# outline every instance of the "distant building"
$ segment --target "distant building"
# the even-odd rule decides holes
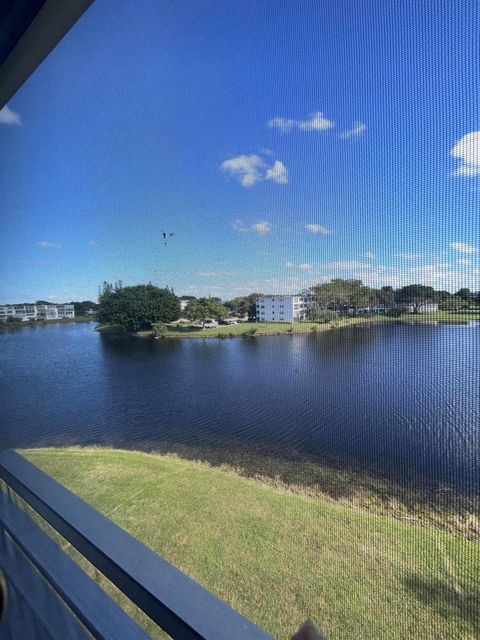
[[[274,296],[263,296],[256,299],[256,320],[262,322],[297,322],[305,319],[307,310],[313,300],[310,296],[297,295],[283,296],[278,295]]]
[[[43,304],[39,305],[33,304],[16,304],[12,305],[0,305],[0,322],[5,322],[10,318],[21,321],[38,320],[48,320],[66,318],[74,318],[75,314],[74,305],[70,304],[55,304],[49,305]]]

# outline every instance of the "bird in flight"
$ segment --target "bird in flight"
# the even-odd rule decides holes
[[[170,238],[174,236],[174,234],[173,232],[169,233],[162,231],[162,233],[164,241],[165,246],[167,244],[167,240],[170,236]]]

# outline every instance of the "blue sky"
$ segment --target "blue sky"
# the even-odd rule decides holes
[[[126,285],[149,281],[173,286],[178,294],[218,295],[227,298],[253,291],[290,292],[333,277],[357,277],[374,286],[422,282],[442,289],[479,288],[480,96],[478,43],[480,8],[476,0],[432,2],[308,1],[164,1],[140,2],[98,0],[0,113],[0,220],[2,257],[0,303],[46,298],[57,301],[95,297],[100,281],[122,279]],[[176,233],[165,246],[161,231]]]

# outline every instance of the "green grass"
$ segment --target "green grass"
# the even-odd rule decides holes
[[[471,320],[480,320],[480,312],[465,313],[461,312],[439,311],[419,314],[404,314],[398,317],[379,315],[351,317],[341,317],[326,323],[305,322],[293,323],[268,322],[268,323],[245,322],[235,325],[223,325],[213,328],[196,329],[188,327],[182,328],[177,327],[176,323],[167,326],[167,338],[188,338],[247,337],[248,332],[254,331],[253,336],[296,334],[301,334],[315,331],[319,332],[328,331],[333,329],[368,323],[393,322],[443,322],[466,323]],[[110,325],[96,327],[99,332],[109,334],[123,333],[120,328]],[[132,334],[141,337],[150,337],[154,334],[150,329]]]
[[[175,324],[168,327],[168,337],[217,337],[221,335],[227,337],[237,337],[254,330],[256,336],[267,335],[273,335],[289,333],[304,333],[314,330],[324,330],[330,327],[327,325],[321,325],[309,322],[295,323],[267,323],[243,322],[236,325],[222,325],[214,328],[194,329],[183,329],[177,328]]]
[[[330,640],[419,638],[427,640],[479,638],[480,632],[480,548],[478,543],[443,531],[369,513],[355,505],[320,495],[308,495],[265,480],[242,477],[230,468],[216,467],[171,455],[160,456],[104,449],[42,449],[23,452],[25,456],[199,582],[278,638],[287,639],[306,618],[311,616]],[[151,626],[151,634],[159,636]]]

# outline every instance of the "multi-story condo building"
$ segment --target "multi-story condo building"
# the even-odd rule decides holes
[[[74,305],[62,304],[64,305],[58,304],[60,305],[37,305],[37,319],[47,319],[70,318],[75,318]]]
[[[312,300],[310,296],[296,295],[284,296],[276,295],[274,296],[265,296],[257,298],[256,303],[256,320],[262,322],[297,322],[305,319],[307,310]]]
[[[12,318],[21,321],[38,320],[47,320],[63,318],[75,318],[74,304],[54,304],[50,305],[22,304],[14,305],[0,305],[0,322]]]

